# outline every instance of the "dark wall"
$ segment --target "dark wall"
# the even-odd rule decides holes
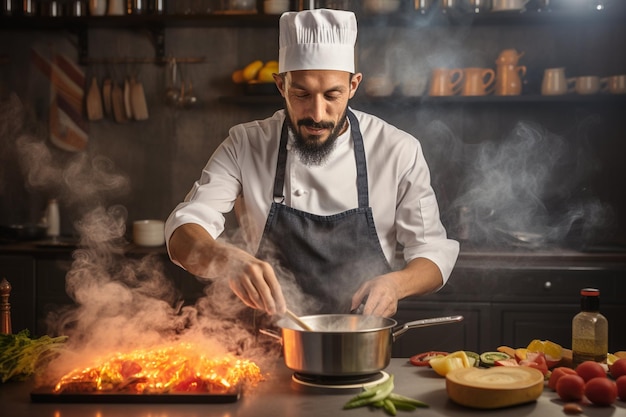
[[[166,67],[152,64],[93,64],[82,67],[88,80],[110,76],[119,81],[133,73],[144,84],[150,115],[147,121],[119,124],[110,119],[89,123],[89,142],[86,152],[75,154],[55,148],[47,139],[47,109],[50,98],[49,85],[31,62],[31,48],[47,56],[60,52],[77,61],[76,34],[58,31],[0,30],[0,93],[3,101],[0,117],[0,224],[38,222],[50,196],[60,197],[63,233],[74,234],[73,223],[92,202],[76,197],[81,184],[103,186],[90,177],[91,169],[71,170],[75,164],[95,165],[110,161],[102,175],[112,175],[128,185],[123,193],[105,190],[96,199],[106,205],[119,204],[128,210],[128,222],[142,218],[165,218],[198,178],[204,164],[235,123],[268,116],[279,107],[271,103],[253,106],[226,104],[218,98],[242,93],[230,80],[231,72],[256,59],[277,59],[277,28],[171,28],[166,30],[166,52],[167,56],[206,58],[202,63],[182,64],[183,75],[192,80],[200,104],[189,110],[165,105]],[[352,106],[374,113],[414,134],[423,144],[446,223],[454,236],[459,206],[469,206],[476,217],[476,240],[494,244],[494,228],[537,232],[561,243],[574,220],[583,220],[586,240],[624,240],[626,204],[622,189],[626,124],[623,111],[624,100],[539,100],[479,103],[463,102],[438,105],[426,100],[404,100],[400,97],[372,101],[361,88]],[[523,94],[537,96],[544,67],[564,66],[568,77],[592,74],[603,76],[626,72],[626,58],[622,44],[626,31],[622,24],[582,24],[575,22],[553,26],[505,24],[409,27],[361,26],[359,41],[359,69],[366,77],[383,72],[397,80],[409,78],[417,68],[482,66],[494,68],[498,52],[509,47],[525,52],[519,63],[528,67]],[[94,29],[89,31],[89,53],[91,58],[150,57],[155,53],[148,31]],[[21,146],[24,135],[46,146],[39,159]],[[85,175],[84,181],[67,181],[76,176]]]

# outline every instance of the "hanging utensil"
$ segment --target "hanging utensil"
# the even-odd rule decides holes
[[[111,97],[113,85],[111,78],[106,78],[103,82],[102,89],[102,93],[104,113],[107,116],[111,116],[112,112],[112,97]]]
[[[133,114],[131,102],[131,91],[132,87],[130,78],[125,78],[124,82],[123,95],[123,99],[125,114],[126,119],[131,120],[133,119]]]
[[[180,93],[177,87],[178,70],[177,63],[175,58],[169,58],[167,68],[166,81],[165,100],[168,105],[177,105],[179,101]]]
[[[86,103],[87,112],[88,120],[93,121],[97,121],[103,119],[102,98],[99,87],[97,82],[97,78],[93,75],[91,82],[89,90],[87,94]]]
[[[145,95],[144,89],[142,83],[138,81],[133,77],[131,84],[131,94],[130,101],[131,99],[132,112],[135,119],[139,121],[143,120],[147,120],[149,116],[148,111]]]
[[[124,96],[122,87],[118,83],[114,83],[112,91],[112,104],[114,117],[115,121],[119,123],[123,123],[127,122],[126,114],[124,106]]]

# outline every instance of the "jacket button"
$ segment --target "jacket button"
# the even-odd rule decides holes
[[[299,197],[305,194],[305,191],[301,189],[298,189],[294,191],[294,195],[297,197]]]

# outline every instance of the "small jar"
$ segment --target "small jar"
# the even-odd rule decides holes
[[[1,0],[1,15],[6,16],[12,16],[14,13],[14,9],[13,0]]]
[[[35,16],[37,12],[36,7],[36,2],[33,0],[23,0],[22,3],[22,12],[24,16]]]
[[[86,5],[84,0],[71,0],[69,6],[69,15],[75,17],[81,17],[86,15],[87,14]]]
[[[60,236],[60,216],[58,203],[56,199],[50,199],[47,208],[46,212],[47,236],[55,240]]]
[[[63,16],[63,7],[60,0],[50,0],[48,4],[48,16],[53,17],[59,17]]]

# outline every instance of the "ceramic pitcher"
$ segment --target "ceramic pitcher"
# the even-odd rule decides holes
[[[522,90],[522,77],[524,77],[526,73],[526,66],[520,66],[509,64],[502,64],[497,66],[495,94],[500,96],[519,95]]]

